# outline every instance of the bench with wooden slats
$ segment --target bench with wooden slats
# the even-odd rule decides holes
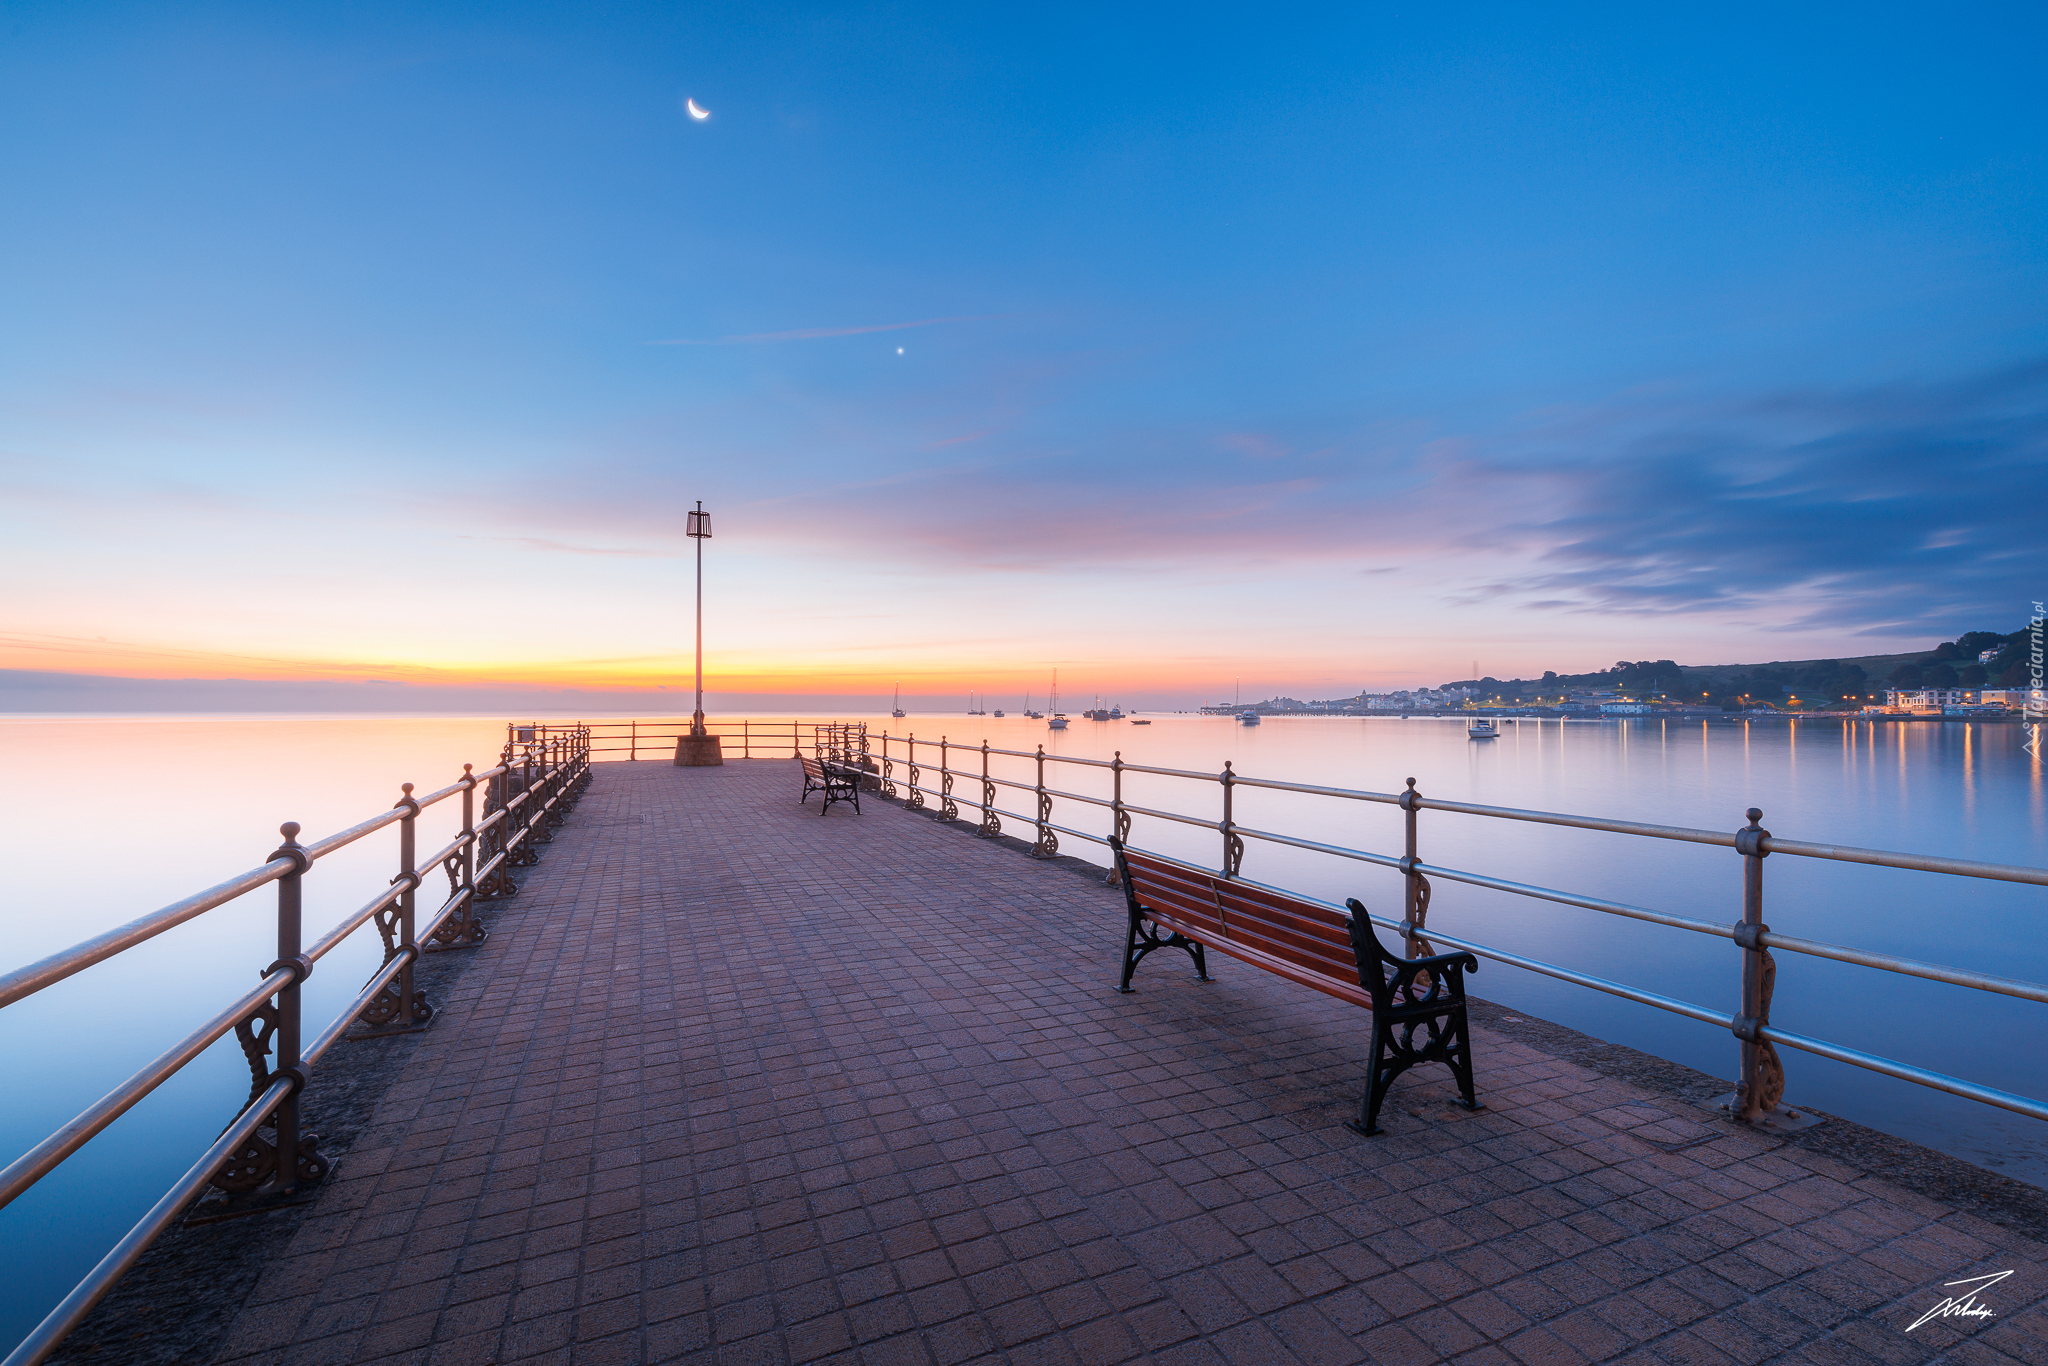
[[[859,815],[859,775],[838,765],[826,763],[815,757],[798,754],[804,776],[804,786],[800,804],[806,802],[813,791],[823,792],[825,798],[820,811],[822,817],[834,802],[850,802]]]
[[[1408,960],[1386,953],[1362,904],[1350,901],[1350,914],[1174,860],[1131,850],[1112,837],[1119,876],[1127,896],[1128,924],[1120,990],[1128,993],[1139,961],[1158,948],[1181,948],[1191,955],[1200,980],[1209,981],[1205,949],[1212,948],[1259,968],[1374,1012],[1373,1074],[1354,1129],[1369,1136],[1378,1133],[1377,1114],[1394,1077],[1419,1061],[1443,1061],[1453,1069],[1466,1108],[1478,1109],[1472,1077],[1462,974],[1479,966],[1468,952]]]

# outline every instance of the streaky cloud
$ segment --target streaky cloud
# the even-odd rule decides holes
[[[546,552],[590,556],[602,556],[644,558],[675,558],[675,552],[629,547],[605,547],[578,545],[540,537],[516,537],[478,536],[458,533],[455,539],[511,545]]]
[[[898,471],[863,484],[893,488],[864,530],[962,569],[1011,573],[1063,566],[1166,573],[1270,563],[1376,566],[1398,558],[1446,605],[1514,604],[1537,613],[1651,618],[1716,617],[1749,629],[1892,635],[1953,633],[1955,620],[2003,620],[2048,578],[2048,554],[2034,528],[2048,492],[2048,363],[2032,363],[1940,381],[1710,396],[1672,386],[1642,386],[1602,404],[1547,410],[1504,432],[1408,434],[1396,441],[1299,442],[1302,457],[1214,459],[1200,433],[1128,441],[1146,454],[1123,456],[1115,433],[1058,451],[1032,450],[1013,434],[979,461]],[[821,544],[849,534],[838,505],[852,481],[835,481],[779,498],[787,531]]]
[[[768,333],[744,334],[705,339],[668,339],[649,341],[648,345],[671,346],[714,346],[759,344],[823,339],[920,328],[951,323],[987,320],[1000,315],[961,315],[892,323],[829,328],[812,328]]]
[[[1519,535],[1549,543],[1523,589],[1565,598],[1578,611],[1641,614],[1736,612],[1771,618],[1760,629],[1852,628],[1882,634],[1951,629],[1955,620],[2011,616],[2048,576],[2048,554],[2038,538],[2040,508],[2048,496],[2048,364],[2034,363],[1942,383],[1779,394],[1717,412],[1698,412],[1547,475],[1569,510],[1547,521],[1512,528]]]

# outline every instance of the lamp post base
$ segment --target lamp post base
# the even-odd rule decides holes
[[[714,734],[682,734],[678,738],[674,759],[674,766],[723,766],[723,760],[720,737]]]

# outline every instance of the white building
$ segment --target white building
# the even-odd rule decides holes
[[[1989,665],[2002,651],[2002,647],[1996,647],[1979,652],[1978,664]]]
[[[2012,710],[2021,710],[2028,708],[2030,697],[2034,709],[2041,710],[2048,699],[2043,694],[2025,689],[1987,689],[1980,692],[1979,697],[1981,702],[1988,705],[2001,705]]]
[[[1887,690],[1885,694],[1887,708],[1940,712],[1944,707],[1976,705],[1978,701],[1978,690],[1963,688],[1946,689]]]
[[[1614,715],[1640,715],[1652,713],[1655,709],[1650,703],[1629,701],[1601,703],[1600,710],[1603,714]]]

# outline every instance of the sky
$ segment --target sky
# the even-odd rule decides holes
[[[79,676],[651,692],[689,685],[694,567],[682,513],[703,500],[706,685],[721,698],[1040,696],[1057,666],[1065,693],[1152,707],[1283,694],[1309,698],[1658,657],[1693,663],[1879,654],[2021,625],[2048,588],[2040,509],[2048,487],[2048,193],[2039,6],[1031,6],[14,4],[0,18],[0,673],[61,691]]]

